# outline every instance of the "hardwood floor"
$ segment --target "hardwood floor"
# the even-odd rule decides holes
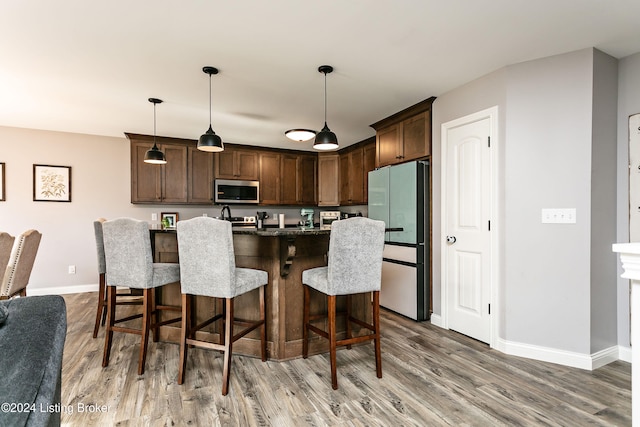
[[[174,426],[421,426],[462,425],[483,426],[548,425],[552,426],[631,425],[631,368],[629,363],[618,361],[592,372],[505,355],[465,336],[438,328],[426,322],[417,323],[382,310],[382,379],[376,378],[373,346],[369,344],[337,351],[339,390],[332,390],[328,354],[284,362],[274,362],[233,355],[229,396],[221,396],[222,358],[218,352],[196,349],[190,350],[184,385],[177,385],[178,344],[150,342],[145,375],[137,376],[138,336],[115,333],[110,366],[101,368],[105,329],[92,339],[97,293],[65,295],[68,313],[68,330],[63,363],[62,404],[62,426]]]

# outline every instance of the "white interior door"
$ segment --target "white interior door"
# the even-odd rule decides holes
[[[490,232],[492,183],[490,135],[492,130],[491,118],[486,116],[477,120],[462,123],[443,132],[446,143],[446,163],[445,167],[443,231],[446,237],[446,242],[443,250],[444,266],[443,270],[446,307],[446,323],[449,328],[484,342],[491,343],[491,319],[490,314],[491,292],[491,263],[492,249]]]

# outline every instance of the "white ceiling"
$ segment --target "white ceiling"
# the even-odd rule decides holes
[[[209,126],[209,82],[201,67],[209,65],[219,68],[221,73],[212,77],[213,127],[225,142],[310,150],[311,143],[292,143],[282,135],[286,129],[300,127],[318,130],[323,126],[324,76],[316,70],[320,64],[332,65],[335,71],[327,76],[329,128],[336,133],[342,147],[374,135],[370,124],[431,96],[437,96],[485,74],[515,63],[594,46],[618,59],[640,51],[640,0],[333,0],[313,1],[291,0],[113,0],[105,1],[69,0],[2,0],[0,7],[0,125],[122,137],[124,132],[153,134],[153,105],[146,100],[154,96],[165,101],[157,106],[157,135],[197,139]]]

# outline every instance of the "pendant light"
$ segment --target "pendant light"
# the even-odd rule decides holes
[[[211,110],[212,110],[211,103],[211,76],[214,74],[218,74],[218,69],[210,66],[203,67],[203,72],[209,75],[209,99],[210,125],[208,130],[199,139],[197,146],[198,150],[209,152],[220,152],[224,150],[224,146],[222,140],[212,129]]]
[[[154,140],[154,144],[152,148],[145,153],[144,162],[152,164],[166,164],[167,162],[164,153],[157,147],[156,140],[156,104],[164,102],[162,100],[155,98],[149,98],[148,101],[154,104],[154,132],[153,136]]]
[[[313,148],[319,150],[323,151],[337,149],[338,147],[338,143],[336,135],[331,131],[327,125],[327,113],[327,101],[326,78],[326,74],[333,72],[333,67],[328,65],[323,65],[318,68],[318,71],[324,74],[325,80],[325,94],[324,105],[325,121],[324,126],[320,132],[316,136]]]
[[[299,142],[307,141],[311,139],[316,135],[315,131],[307,129],[290,129],[285,132],[285,136],[290,139],[294,141]]]

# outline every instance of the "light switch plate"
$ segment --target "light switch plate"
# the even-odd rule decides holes
[[[563,208],[561,209],[542,209],[542,215],[541,219],[542,223],[563,223],[565,224],[576,223],[576,208]]]

